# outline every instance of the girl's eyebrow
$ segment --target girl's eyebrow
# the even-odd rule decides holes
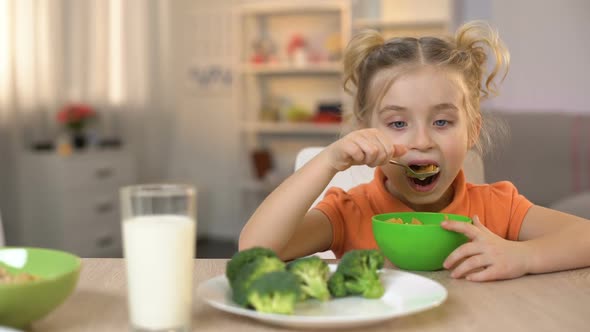
[[[380,111],[379,109],[379,113],[382,113],[386,111],[407,111],[407,108],[405,107],[400,106],[396,105],[385,105]]]
[[[457,107],[452,103],[442,103],[431,106],[433,107],[430,108],[435,111],[447,110],[458,111],[458,107]],[[386,105],[382,108],[380,109],[378,113],[382,113],[386,111],[405,111],[409,110],[405,107],[396,105],[391,104],[393,105]]]
[[[431,109],[436,111],[445,110],[449,110],[458,111],[458,108],[452,103],[439,103],[441,104],[434,105]]]

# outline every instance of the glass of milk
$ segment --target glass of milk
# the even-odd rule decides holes
[[[195,255],[196,233],[196,193],[193,187],[187,185],[157,184],[125,187],[121,189],[121,199],[123,242],[127,277],[129,317],[132,331],[190,331],[193,291],[193,271]]]

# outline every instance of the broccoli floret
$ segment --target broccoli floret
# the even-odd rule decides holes
[[[331,295],[334,297],[343,297],[347,295],[347,291],[344,283],[345,279],[343,274],[335,271],[329,279],[327,284]]]
[[[277,271],[264,274],[253,282],[248,292],[247,299],[249,304],[258,311],[267,313],[288,314],[292,314],[296,303],[300,296],[300,291],[299,282],[296,276],[286,271]]]
[[[241,269],[245,265],[252,262],[261,257],[273,257],[278,258],[275,252],[270,249],[261,247],[254,247],[238,252],[233,255],[232,259],[227,263],[226,268],[226,275],[230,283],[233,284]]]
[[[254,281],[267,273],[277,271],[285,271],[285,263],[276,257],[260,257],[255,260],[243,266],[239,271],[233,284],[231,284],[232,288],[232,299],[238,304],[242,306],[247,306],[247,295],[251,286]]]
[[[303,295],[304,294],[303,298],[307,297],[316,298],[322,301],[326,301],[331,297],[327,287],[327,283],[329,276],[329,268],[326,262],[316,256],[311,256],[309,257],[301,258],[291,262],[287,266],[287,270],[294,274],[299,279]]]
[[[381,253],[375,250],[352,250],[343,255],[337,269],[337,273],[342,274],[344,281],[344,286],[347,295],[361,295],[366,298],[380,298],[384,292],[384,288],[379,278],[377,270],[382,268],[384,263],[384,259]],[[339,279],[336,279],[331,282],[333,292],[342,293],[340,285]]]

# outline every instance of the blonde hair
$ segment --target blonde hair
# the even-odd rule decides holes
[[[393,74],[385,86],[381,87],[381,91],[376,95],[370,91],[376,75],[384,69],[402,69],[422,65],[432,65],[454,69],[461,75],[465,91],[464,106],[467,112],[469,138],[482,153],[482,140],[489,140],[489,134],[483,126],[480,102],[497,94],[497,84],[505,78],[509,65],[509,53],[495,30],[483,21],[473,21],[460,26],[454,37],[446,38],[431,37],[411,38],[395,38],[385,41],[377,31],[367,30],[355,35],[346,48],[344,56],[344,89],[354,96],[353,111],[353,119],[358,123],[365,122],[397,75]],[[486,48],[490,51],[494,61],[492,70],[487,74],[488,57]],[[479,132],[481,140],[477,138]]]

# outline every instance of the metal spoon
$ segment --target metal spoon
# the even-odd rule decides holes
[[[440,170],[437,166],[437,168],[435,171],[427,172],[417,172],[407,165],[401,163],[392,159],[388,163],[395,165],[405,168],[406,172],[407,175],[412,177],[417,178],[420,180],[423,180],[440,172]]]

